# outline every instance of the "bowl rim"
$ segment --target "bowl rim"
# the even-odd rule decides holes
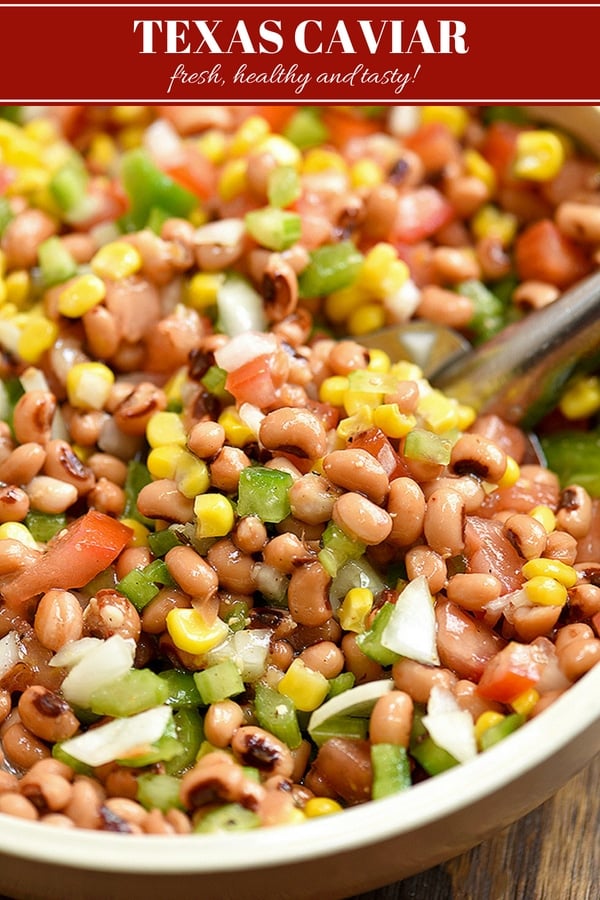
[[[600,718],[600,711],[593,698],[600,693],[600,665],[585,675],[539,715],[505,739],[470,761],[412,787],[404,793],[345,810],[334,817],[324,816],[298,824],[256,829],[242,834],[202,835],[127,835],[49,826],[0,814],[0,853],[35,862],[42,862],[77,870],[107,871],[124,874],[226,874],[233,871],[262,869],[293,864],[365,847],[406,834],[478,802],[538,767],[579,737]],[[593,759],[595,748],[581,759],[580,768]],[[202,842],[202,853],[198,853],[198,840]]]

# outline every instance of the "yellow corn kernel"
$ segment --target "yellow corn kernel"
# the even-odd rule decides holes
[[[590,417],[600,410],[600,378],[596,375],[591,375],[579,379],[569,388],[564,393],[559,403],[559,408],[563,415],[570,420]]]
[[[383,401],[383,393],[378,393],[371,391],[362,391],[349,389],[344,393],[343,404],[344,408],[347,414],[351,416],[366,408],[373,410]],[[371,421],[373,417],[373,412],[371,412]]]
[[[298,169],[302,161],[302,155],[297,146],[283,136],[276,134],[269,134],[259,142],[256,147],[257,153],[267,153],[272,156],[278,166],[289,166]]]
[[[382,183],[385,176],[381,166],[373,160],[365,158],[357,161],[350,167],[350,181],[353,188],[372,188]]]
[[[0,122],[0,156],[6,165],[17,167],[23,167],[27,165],[38,165],[40,160],[40,149],[36,141],[32,140],[21,127],[3,118]]]
[[[381,241],[374,245],[367,253],[363,259],[357,279],[358,284],[372,290],[376,290],[380,282],[381,272],[398,260],[396,248],[391,244],[387,242]]]
[[[458,430],[463,431],[467,430],[474,422],[477,416],[476,411],[471,407],[465,404],[461,404],[459,403],[457,407],[457,426]]]
[[[463,157],[466,173],[477,178],[484,183],[491,196],[495,192],[497,181],[495,171],[488,161],[477,151],[471,148],[467,148],[464,152]]]
[[[226,163],[223,167],[218,180],[218,193],[222,200],[229,201],[234,199],[244,192],[247,182],[247,161],[242,158],[235,158]]]
[[[331,293],[325,298],[324,307],[324,311],[326,316],[329,321],[335,324],[341,324],[359,307],[365,302],[365,294],[354,284]]]
[[[534,605],[547,606],[564,606],[568,596],[566,586],[554,578],[541,575],[536,575],[526,581],[523,587],[528,600]]]
[[[293,661],[278,684],[278,691],[291,699],[298,710],[307,711],[312,711],[322,704],[326,697],[329,689],[329,683],[327,678],[319,672],[309,668],[298,656]]]
[[[511,213],[504,211],[493,205],[487,203],[477,211],[471,221],[471,226],[474,236],[479,239],[489,237],[496,238],[506,247],[511,245],[517,233],[518,223],[517,217]]]
[[[456,403],[436,389],[432,389],[430,392],[425,394],[420,398],[417,409],[418,414],[425,420],[427,427],[435,433],[440,434],[457,427],[458,419]]]
[[[231,139],[229,146],[229,153],[233,156],[240,156],[250,153],[260,141],[264,139],[270,132],[270,126],[266,119],[258,115],[252,115],[243,121]]]
[[[419,366],[406,360],[400,360],[392,365],[390,372],[396,377],[398,381],[415,381],[417,382],[423,378],[423,373]]]
[[[344,376],[330,376],[321,383],[319,390],[319,398],[321,402],[330,404],[334,406],[342,406],[344,403],[344,398],[349,386],[348,379]]]
[[[557,559],[543,558],[535,558],[527,561],[522,568],[522,572],[526,579],[530,579],[537,576],[552,578],[564,585],[567,588],[573,588],[577,582],[578,578],[576,570],[571,566]]]
[[[217,617],[213,622],[207,623],[200,613],[193,608],[177,608],[170,610],[166,618],[167,630],[176,647],[184,652],[196,655],[203,654],[224,641],[230,631],[227,625],[222,619]]]
[[[5,278],[7,266],[6,261],[6,254],[0,247],[0,278]]]
[[[363,405],[353,414],[340,420],[336,432],[338,436],[342,441],[346,441],[353,435],[372,427],[373,423],[373,409],[369,406]]]
[[[323,148],[312,148],[306,152],[302,166],[302,170],[304,174],[316,174],[328,171],[336,171],[344,173],[348,173],[348,167],[346,162],[340,154],[334,151]]]
[[[71,281],[61,292],[58,299],[58,310],[61,315],[72,318],[77,318],[83,316],[88,311],[103,301],[106,295],[106,287],[102,279],[93,273],[86,273]]]
[[[491,727],[501,722],[505,717],[504,715],[495,711],[489,710],[482,713],[477,719],[474,728],[476,741],[480,747],[480,744],[482,735]]]
[[[146,464],[151,475],[154,479],[161,479],[166,478],[174,480],[178,461],[186,452],[185,448],[179,444],[163,444],[152,449],[147,456]]]
[[[186,302],[188,306],[200,311],[205,310],[215,305],[217,301],[217,295],[225,279],[224,273],[202,272],[196,272],[188,282],[186,292]]]
[[[372,302],[360,306],[349,316],[348,323],[348,330],[352,335],[357,336],[370,333],[384,327],[386,320],[386,313],[384,308],[380,303]]]
[[[542,524],[548,534],[552,533],[556,527],[556,517],[552,509],[546,505],[538,505],[531,510],[529,514],[535,519]]]
[[[76,363],[67,373],[66,385],[68,398],[71,405],[79,409],[92,410],[101,410],[107,401],[113,386],[115,378],[114,374],[108,366],[97,362]]]
[[[128,543],[128,547],[143,547],[148,546],[148,537],[150,530],[142,523],[135,519],[126,517],[120,519],[121,522],[131,528],[133,533]]]
[[[31,314],[21,331],[17,347],[18,354],[24,362],[35,364],[44,352],[52,347],[58,334],[58,328],[57,324],[43,316]]]
[[[369,361],[367,365],[367,370],[383,374],[385,374],[389,372],[391,368],[391,361],[389,355],[384,351],[377,348],[370,348],[368,352],[369,354]]]
[[[507,463],[505,471],[498,483],[498,487],[504,488],[513,486],[518,480],[520,476],[520,469],[519,465],[513,457],[507,454]]]
[[[209,129],[195,141],[195,146],[198,151],[213,164],[217,165],[223,162],[226,154],[227,144],[225,133],[217,129]]]
[[[5,522],[0,525],[0,540],[8,539],[17,541],[24,545],[33,549],[38,549],[38,545],[27,527],[22,522]]]
[[[161,411],[154,414],[148,422],[146,429],[146,437],[149,444],[152,448],[173,444],[185,446],[187,442],[187,435],[181,418],[178,413],[169,411]]]
[[[535,688],[531,687],[520,694],[509,703],[516,713],[526,716],[530,714],[541,697]]]
[[[182,391],[187,379],[187,367],[182,367],[177,370],[165,384],[163,389],[165,394],[168,405],[175,404],[182,404]]]
[[[23,124],[23,131],[27,136],[41,145],[47,146],[58,139],[57,129],[55,123],[50,119],[46,117],[39,117],[31,120]]]
[[[0,306],[6,303],[7,299],[7,292],[6,283],[5,279],[0,277]]]
[[[356,633],[360,633],[364,631],[366,627],[366,619],[372,609],[374,600],[373,592],[367,588],[351,588],[346,594],[338,612],[338,617],[340,625],[344,631],[351,631]]]
[[[400,438],[405,436],[416,427],[416,418],[411,414],[402,413],[396,403],[389,403],[387,404],[382,404],[373,410],[373,424],[379,428],[390,438]]]
[[[306,803],[303,809],[304,813],[307,818],[313,818],[336,813],[342,811],[343,807],[334,799],[326,797],[311,797]]]
[[[146,112],[145,108],[132,105],[114,105],[110,110],[112,120],[119,126],[127,126],[141,124],[145,121],[146,116]]]
[[[226,442],[235,447],[240,448],[255,440],[256,437],[253,431],[243,422],[234,406],[229,406],[224,409],[220,415],[218,421],[224,429]]]
[[[47,187],[50,177],[49,172],[44,168],[37,166],[28,166],[19,168],[13,181],[7,186],[6,195],[13,195],[25,194],[31,196]]]
[[[6,291],[5,302],[13,304],[20,308],[24,306],[29,298],[31,286],[31,279],[27,270],[14,270],[7,274],[5,280],[5,287]]]
[[[113,139],[107,133],[101,133],[93,136],[90,142],[90,147],[87,156],[88,164],[94,169],[105,172],[117,161],[117,148]]]
[[[230,533],[234,523],[234,511],[231,503],[224,495],[215,493],[203,493],[196,497],[194,504],[194,511],[196,518],[196,537],[203,538],[221,537]]]
[[[454,136],[460,138],[464,132],[469,120],[468,114],[465,108],[461,106],[423,106],[421,109],[421,121],[426,124],[429,123],[440,123],[446,126]]]
[[[142,145],[145,131],[144,128],[136,126],[130,126],[122,129],[119,133],[119,142],[123,150],[128,151],[126,150],[134,149]]]
[[[114,280],[124,279],[138,272],[142,266],[142,259],[138,250],[132,245],[125,241],[116,240],[104,245],[93,256],[90,263],[92,271],[99,277]]]
[[[562,167],[565,160],[565,147],[557,134],[549,130],[540,129],[523,131],[518,135],[516,145],[516,157],[513,167],[514,174],[518,177],[538,181],[547,181],[557,176]]]
[[[210,487],[210,478],[208,468],[205,462],[188,451],[184,451],[177,461],[175,472],[175,480],[179,491],[190,500],[198,495],[204,493]]]

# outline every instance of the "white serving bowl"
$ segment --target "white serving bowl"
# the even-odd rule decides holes
[[[459,854],[501,830],[548,799],[600,752],[600,670],[597,666],[533,721],[472,761],[415,786],[402,794],[298,825],[221,835],[183,836],[137,836],[54,828],[0,815],[0,892],[22,900],[145,900],[149,897],[174,896],[239,900],[343,898],[380,887],[426,869]],[[535,114],[567,127],[600,153],[600,116],[599,107],[535,107]]]

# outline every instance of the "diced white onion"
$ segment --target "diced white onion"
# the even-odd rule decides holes
[[[71,669],[79,662],[95,647],[102,643],[101,638],[89,637],[85,637],[78,640],[70,641],[58,650],[50,660],[49,665],[55,667],[63,667]]]
[[[390,108],[388,114],[388,127],[391,133],[397,137],[405,137],[414,132],[418,127],[420,123],[420,112],[418,107],[414,106],[399,106]]]
[[[0,678],[4,677],[19,661],[20,656],[18,640],[15,633],[11,631],[0,640]]]
[[[270,644],[271,632],[267,629],[248,629],[235,632],[229,636],[226,640],[208,652],[205,657],[206,664],[210,666],[229,659],[233,660],[244,681],[252,682],[263,676],[266,670]]]
[[[399,596],[393,611],[381,637],[381,642],[384,647],[403,656],[428,665],[440,665],[437,649],[436,624],[433,601],[425,576],[419,576],[408,583]]]
[[[62,684],[62,692],[67,701],[77,706],[86,707],[89,703],[91,695],[99,688],[108,684],[127,672],[132,666],[135,653],[135,642],[130,639],[125,639],[118,635],[113,635],[88,651],[71,669]]]
[[[241,241],[245,233],[246,229],[244,220],[240,218],[226,218],[200,226],[195,230],[194,237],[195,244],[204,244],[224,246],[235,246]]]
[[[227,343],[217,349],[214,354],[215,361],[218,366],[226,371],[232,371],[260,356],[271,354],[277,349],[277,339],[273,334],[252,330],[231,337]]]
[[[288,579],[285,574],[274,567],[265,563],[257,562],[254,566],[252,572],[253,583],[257,591],[261,593],[263,597],[269,601],[283,601],[286,595],[288,587]]]
[[[217,305],[219,321],[222,329],[229,337],[245,334],[252,331],[257,332],[266,331],[268,323],[265,315],[263,298],[252,286],[249,282],[240,277],[230,276],[219,286],[217,293]],[[250,359],[258,354],[254,353]]]
[[[451,755],[459,762],[466,762],[476,756],[477,752],[473,718],[469,712],[461,708],[453,695],[448,689],[434,686],[431,691],[428,703],[427,712],[422,721],[434,742]]]
[[[342,692],[324,703],[313,712],[308,723],[309,734],[329,719],[341,715],[364,717],[369,716],[377,700],[395,688],[393,679],[385,679],[366,683]]]
[[[100,766],[112,761],[145,752],[164,734],[172,714],[171,709],[166,706],[159,706],[127,718],[116,719],[69,739],[62,744],[62,749],[71,756],[90,766]]]
[[[164,119],[157,119],[146,128],[144,134],[143,145],[158,165],[171,166],[177,165],[184,160],[184,156],[181,138],[172,125]]]
[[[245,402],[241,404],[238,411],[240,418],[244,423],[253,433],[257,437],[258,437],[261,421],[265,418],[265,414],[257,407],[250,403]]]
[[[393,293],[388,295],[383,298],[383,305],[393,323],[400,323],[408,321],[414,314],[419,304],[421,296],[421,292],[412,279],[408,279],[404,284]]]

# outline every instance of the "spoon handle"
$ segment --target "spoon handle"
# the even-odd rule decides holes
[[[429,377],[433,384],[446,393],[471,406],[478,412],[494,413],[511,422],[529,428],[555,405],[569,380],[576,374],[591,370],[600,363],[600,272],[595,272],[564,292],[560,298],[548,306],[530,313],[523,319],[509,326],[475,350],[443,365]]]

